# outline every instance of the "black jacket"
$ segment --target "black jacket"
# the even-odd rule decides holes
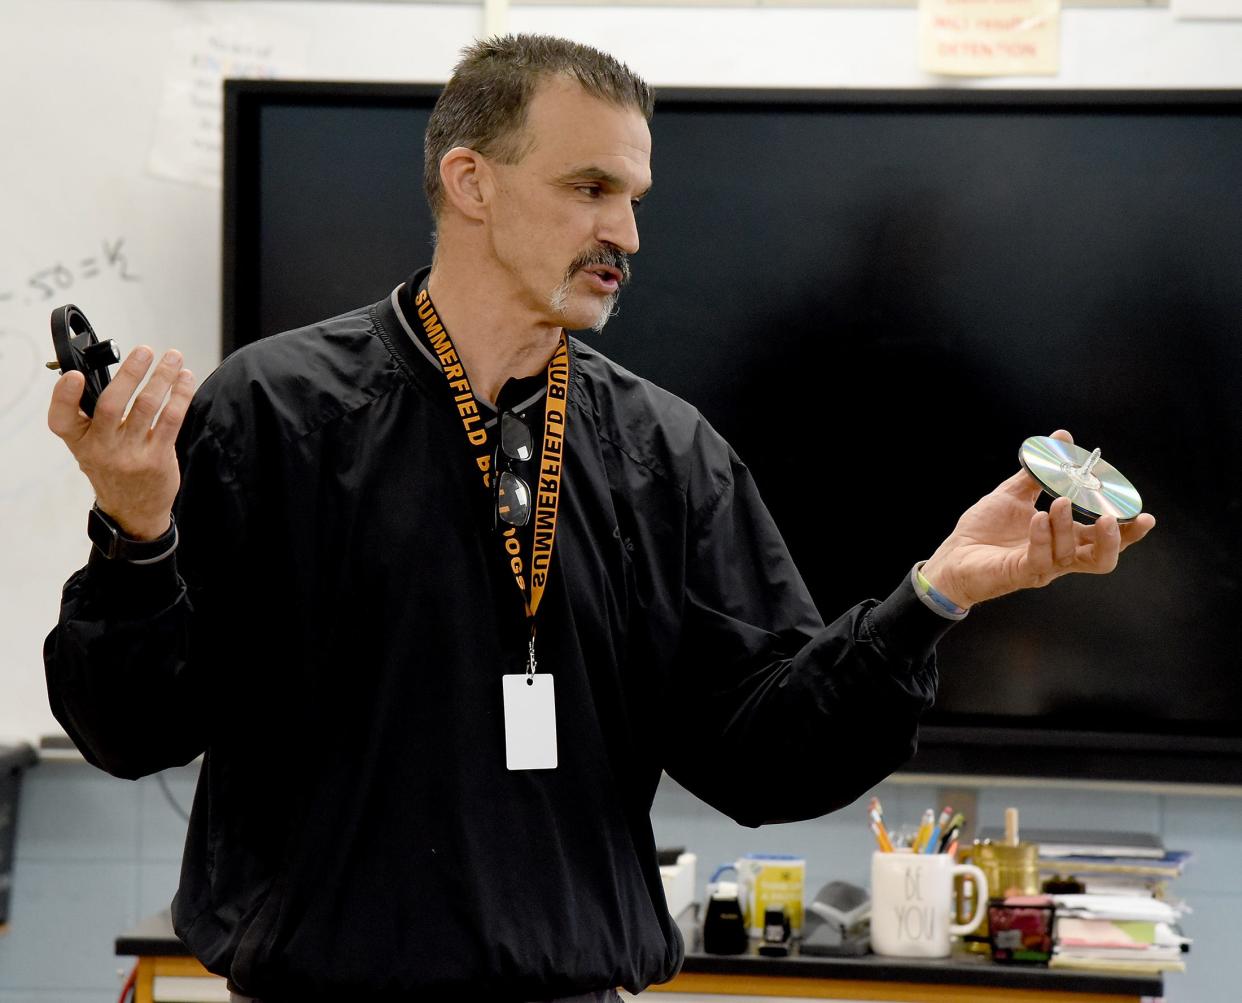
[[[935,693],[934,643],[950,624],[921,605],[906,581],[884,603],[864,602],[825,628],[744,465],[692,407],[572,340],[566,464],[552,571],[539,618],[539,668],[555,676],[560,767],[553,771],[506,771],[500,675],[521,670],[527,637],[521,600],[491,528],[490,511],[442,374],[413,345],[388,300],[248,347],[229,357],[198,391],[178,444],[183,481],[176,508],[182,543],[174,558],[148,567],[92,560],[65,585],[61,619],[44,648],[52,709],[91,763],[131,779],[204,755],[174,911],[175,929],[207,967],[268,1001],[544,998],[614,986],[637,990],[675,975],[684,949],[664,903],[648,811],[662,770],[744,826],[818,816],[850,802],[911,755],[918,717]],[[813,779],[767,762],[822,762]]]

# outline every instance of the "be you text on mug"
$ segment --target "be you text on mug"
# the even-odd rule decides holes
[[[932,958],[949,956],[951,949],[951,936],[969,934],[981,924],[988,899],[987,880],[980,868],[969,864],[957,864],[950,854],[918,854],[905,848],[890,852],[873,852],[871,871],[871,943],[874,953],[891,956]],[[953,877],[958,874],[970,874],[979,888],[974,914],[967,924],[953,924],[950,920],[953,910]]]

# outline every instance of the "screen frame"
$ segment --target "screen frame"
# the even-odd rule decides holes
[[[310,103],[346,105],[365,99],[374,106],[433,105],[443,85],[432,83],[390,83],[232,79],[224,81],[224,124],[221,341],[222,359],[241,345],[236,317],[257,308],[258,260],[257,158],[247,156],[257,148],[259,110],[265,105]],[[1133,112],[1174,107],[1182,112],[1213,111],[1232,105],[1242,106],[1242,91],[1215,89],[1154,90],[1124,89],[1052,89],[1030,90],[996,89],[764,89],[673,87],[656,90],[656,114],[662,105],[701,104],[724,110],[731,106],[806,106],[867,110],[879,108],[921,110],[944,108],[953,110],[1044,109]]]
[[[919,752],[902,772],[963,776],[1001,776],[1242,786],[1242,738],[934,723],[921,726]],[[242,345],[239,318],[257,316],[259,283],[258,127],[261,108],[279,104],[347,105],[364,101],[371,107],[416,105],[430,109],[443,85],[432,83],[374,83],[339,81],[227,80],[224,91],[224,136],[221,347],[223,358]],[[884,109],[917,111],[1080,110],[1093,114],[1165,111],[1216,113],[1233,108],[1242,117],[1242,90],[1044,89],[757,89],[675,87],[658,89],[656,107],[699,105],[722,111],[732,107],[818,107],[865,111]]]

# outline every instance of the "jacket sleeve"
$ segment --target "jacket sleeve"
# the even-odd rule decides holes
[[[178,448],[183,480],[175,508],[180,540],[178,550],[168,559],[146,566],[108,560],[92,549],[88,564],[69,579],[63,591],[59,621],[44,643],[44,663],[52,712],[88,761],[114,775],[132,779],[190,761],[205,749],[209,726],[218,713],[220,666],[227,664],[226,635],[212,618],[212,600],[226,584],[222,579],[230,566],[245,577],[237,562],[245,545],[244,506],[236,483],[210,436],[201,431],[188,437],[184,428]]]
[[[679,783],[738,822],[749,826],[817,817],[851,802],[914,754],[919,716],[932,704],[936,687],[935,643],[953,623],[923,606],[907,579],[883,602],[864,601],[824,628],[812,600],[746,468],[731,451],[713,491],[700,507],[690,506],[681,635],[667,703],[665,769]]]

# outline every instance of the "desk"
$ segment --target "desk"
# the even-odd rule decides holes
[[[189,952],[173,931],[170,913],[165,911],[146,918],[137,926],[116,938],[115,951],[117,955],[138,957],[134,1003],[159,1003],[163,1001],[201,1001],[207,1003],[230,1000],[225,980],[208,972]]]
[[[703,1000],[718,995],[911,1003],[1135,1003],[1163,995],[1163,978],[1158,975],[1124,975],[1051,969],[1040,966],[1006,965],[993,962],[989,956],[960,949],[947,959],[884,958],[870,953],[860,957],[760,957],[753,941],[748,954],[733,956],[708,955],[698,951],[702,933],[696,922],[698,907],[689,907],[677,920],[688,951],[680,974],[666,985],[651,987],[653,1003],[660,999],[653,994],[677,994],[668,1000]]]
[[[688,999],[700,999],[714,994],[856,1001],[882,1000],[886,1003],[1135,1003],[1162,995],[1163,983],[1159,976],[1102,974],[996,964],[985,956],[961,951],[946,959],[896,959],[869,955],[857,958],[790,957],[781,959],[750,956],[725,957],[688,953],[680,974],[668,984],[652,988],[648,992],[682,994]]]
[[[756,955],[716,956],[692,952],[687,954],[681,973],[671,982],[647,990],[653,1003],[666,999],[701,1000],[720,995],[875,1001],[890,1003],[1133,1003],[1163,995],[1163,979],[1157,975],[1114,975],[995,964],[984,956],[962,952],[944,960],[894,959],[870,955],[858,958],[763,958]],[[135,1003],[159,1003],[163,1000],[228,1000],[223,980],[206,972],[174,935],[168,912],[152,916],[116,939],[116,954],[139,957]]]

